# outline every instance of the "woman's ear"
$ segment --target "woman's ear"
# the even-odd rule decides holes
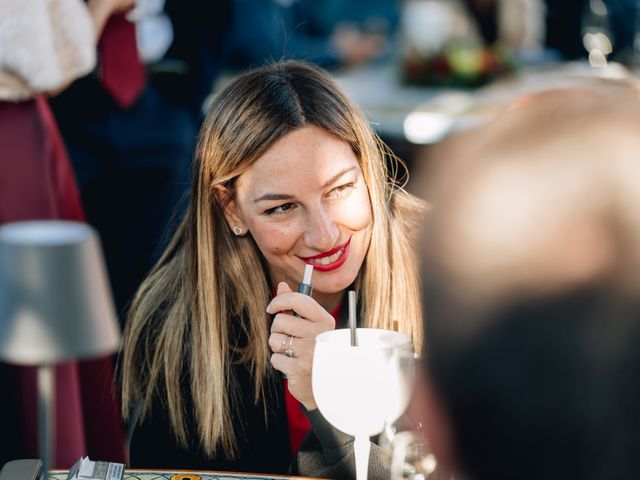
[[[222,209],[227,223],[230,229],[237,235],[241,235],[246,233],[246,226],[232,190],[224,186],[220,185],[214,187],[214,193],[216,200]]]

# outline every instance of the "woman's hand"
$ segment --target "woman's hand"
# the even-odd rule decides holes
[[[269,345],[272,351],[271,362],[274,368],[285,374],[288,380],[288,387],[291,394],[309,410],[317,408],[312,392],[311,383],[311,372],[316,335],[335,328],[335,319],[311,297],[292,291],[286,283],[282,282],[278,286],[276,297],[271,301],[267,308],[267,313],[276,314],[271,327],[271,334],[269,338]],[[293,316],[293,312],[297,313],[300,317]],[[283,353],[289,349],[289,355]]]
[[[101,34],[108,19],[111,15],[125,11],[131,8],[135,5],[135,0],[88,0],[87,6],[93,20],[96,33],[96,39],[99,39]]]

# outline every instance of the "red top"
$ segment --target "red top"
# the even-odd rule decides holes
[[[285,400],[287,415],[287,420],[289,433],[291,452],[295,455],[299,449],[305,436],[311,428],[310,422],[302,410],[302,404],[289,392],[287,378],[284,379],[285,395]],[[342,301],[331,314],[337,321],[342,305]]]

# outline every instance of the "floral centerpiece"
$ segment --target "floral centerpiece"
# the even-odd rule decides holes
[[[479,87],[515,71],[517,66],[515,57],[510,49],[499,43],[490,46],[486,46],[479,42],[452,41],[443,46],[439,51],[426,56],[410,50],[404,56],[402,66],[402,78],[407,84],[449,87]]]

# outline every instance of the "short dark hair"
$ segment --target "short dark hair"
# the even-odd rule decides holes
[[[518,301],[493,312],[491,322],[470,341],[457,348],[452,342],[439,342],[438,338],[447,334],[437,330],[448,318],[447,310],[430,310],[425,328],[428,333],[426,343],[431,377],[450,411],[456,451],[463,470],[473,473],[473,479],[608,478],[637,478],[640,468],[637,452],[640,428],[640,388],[638,384],[640,373],[640,305],[636,299],[621,298],[605,287],[585,287],[557,295]],[[426,291],[426,300],[433,303],[435,299]],[[466,321],[474,322],[473,314]]]
[[[640,103],[637,93],[624,89],[616,95],[574,90],[538,96],[475,133],[451,140],[442,149],[451,154],[450,147],[461,140],[466,144],[455,159],[448,155],[432,170],[426,190],[433,207],[423,233],[422,294],[426,308],[424,353],[431,382],[449,415],[457,466],[473,480],[564,478],[640,478],[640,290],[636,273],[640,267],[640,198],[627,178],[640,178]],[[512,234],[521,230],[536,237]]]

